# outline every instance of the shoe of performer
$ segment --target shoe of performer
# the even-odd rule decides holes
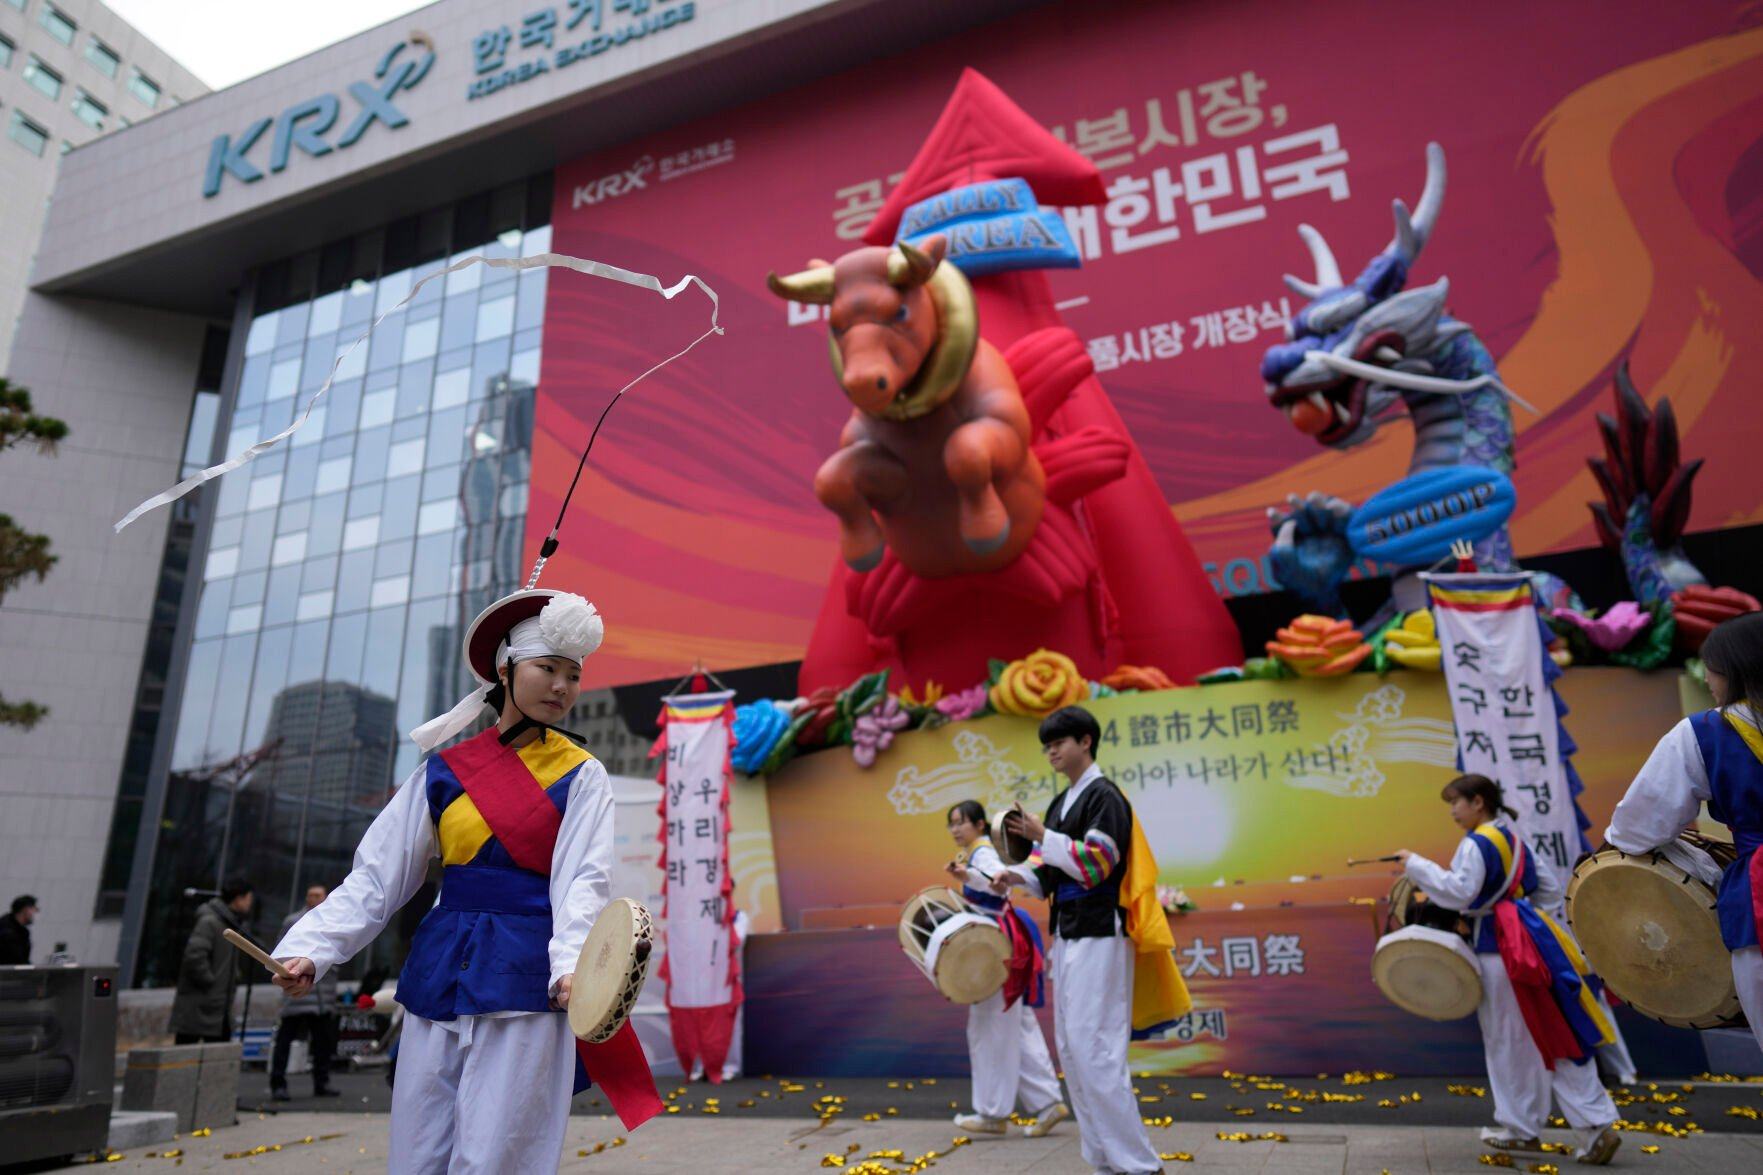
[[[317,1098],[329,1098],[341,1096],[340,1092],[327,1085],[325,1086],[315,1087],[313,1096]]]
[[[1576,1162],[1586,1165],[1605,1165],[1610,1161],[1621,1144],[1621,1137],[1612,1125],[1607,1125],[1594,1132],[1590,1130],[1577,1133],[1593,1135],[1589,1141],[1584,1143],[1576,1155]]]
[[[1006,1134],[1007,1124],[1005,1120],[986,1117],[975,1113],[956,1114],[952,1120],[960,1128],[969,1133],[979,1133],[1001,1135]]]
[[[1047,1135],[1059,1123],[1071,1117],[1071,1112],[1064,1102],[1056,1102],[1044,1111],[1037,1114],[1034,1123],[1024,1128],[1023,1132],[1026,1137],[1037,1138]]]
[[[1515,1135],[1503,1127],[1483,1127],[1480,1133],[1480,1140],[1484,1144],[1497,1149],[1506,1150],[1542,1151],[1538,1138]]]
[[[271,1091],[271,1095],[272,1099],[279,1102],[291,1101],[291,1097],[286,1086],[272,1086]]]

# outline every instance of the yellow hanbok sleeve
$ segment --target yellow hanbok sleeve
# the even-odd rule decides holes
[[[1133,815],[1131,845],[1119,895],[1119,903],[1126,911],[1127,932],[1135,945],[1132,1028],[1135,1039],[1153,1035],[1192,1009],[1192,1000],[1173,957],[1174,939],[1156,893],[1158,870],[1136,811]]]

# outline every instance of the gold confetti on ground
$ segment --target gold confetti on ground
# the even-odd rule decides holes
[[[1734,1105],[1727,1108],[1726,1112],[1727,1116],[1739,1117],[1751,1120],[1759,1119],[1759,1111],[1755,1107]]]
[[[1545,1153],[1567,1154],[1571,1155],[1575,1149],[1571,1144],[1543,1141],[1538,1143],[1538,1149]]]
[[[972,1140],[966,1136],[957,1136],[952,1139],[951,1147],[959,1147],[969,1145]]]
[[[1190,1100],[1197,1101],[1203,1101],[1207,1100],[1207,1094],[1200,1092],[1194,1092],[1189,1094]]]
[[[1528,1169],[1535,1175],[1559,1175],[1559,1167],[1551,1163],[1531,1163]]]
[[[1186,1152],[1178,1151],[1176,1152],[1163,1152],[1159,1154],[1160,1160],[1164,1161],[1187,1162],[1195,1162],[1193,1154]]]
[[[1655,1155],[1659,1153],[1660,1147],[1656,1144],[1646,1144],[1639,1148],[1642,1154]]]
[[[829,1153],[824,1155],[821,1160],[820,1166],[824,1168],[843,1168],[845,1164],[845,1155]]]
[[[1450,1084],[1446,1087],[1448,1093],[1456,1096],[1467,1097],[1485,1098],[1487,1091],[1486,1087],[1463,1084]]]
[[[1161,1095],[1140,1095],[1139,1101],[1146,1104],[1155,1103],[1162,1100]]]
[[[1168,1128],[1172,1126],[1174,1121],[1173,1116],[1164,1116],[1162,1117],[1149,1117],[1143,1119],[1143,1123],[1148,1127]]]
[[[1513,1168],[1515,1164],[1512,1158],[1505,1154],[1496,1154],[1484,1153],[1479,1156],[1480,1163],[1487,1166],[1507,1168]]]

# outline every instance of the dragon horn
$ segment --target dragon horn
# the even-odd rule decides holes
[[[1323,292],[1323,287],[1306,281],[1291,274],[1285,274],[1282,279],[1289,289],[1300,296],[1308,300],[1314,300]]]
[[[1691,482],[1705,461],[1698,458],[1674,471],[1658,499],[1653,503],[1649,519],[1655,544],[1661,549],[1676,546],[1681,539],[1688,520],[1692,497]]]
[[[1310,251],[1316,272],[1315,284],[1322,289],[1338,288],[1344,285],[1340,269],[1331,250],[1320,232],[1308,224],[1299,224],[1298,232]]]
[[[1678,434],[1674,411],[1668,398],[1662,396],[1653,412],[1651,425],[1642,457],[1642,480],[1648,491],[1657,497],[1679,463]]]
[[[767,287],[780,298],[806,304],[830,304],[833,299],[834,287],[834,274],[832,265],[821,265],[781,278],[774,272],[767,275]]]
[[[1402,200],[1396,199],[1391,202],[1395,227],[1395,234],[1389,249],[1406,264],[1411,264],[1417,256],[1421,247],[1413,226],[1408,209]]]
[[[1411,263],[1430,239],[1442,207],[1445,192],[1447,175],[1445,154],[1438,142],[1429,142],[1426,149],[1427,173],[1422,194],[1410,220],[1414,241],[1414,254],[1403,258]]]

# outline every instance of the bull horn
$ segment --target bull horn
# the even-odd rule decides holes
[[[1387,250],[1411,265],[1431,236],[1442,207],[1447,177],[1445,156],[1442,147],[1436,142],[1429,142],[1426,149],[1427,173],[1424,188],[1418,204],[1411,216],[1399,202],[1396,208],[1396,234]]]
[[[1324,289],[1338,288],[1344,285],[1340,269],[1326,241],[1316,229],[1307,224],[1299,224],[1298,232],[1310,251],[1316,273],[1314,284]]]
[[[897,286],[921,285],[929,279],[940,262],[906,241],[900,241],[888,257],[887,278],[890,284]]]
[[[834,271],[831,265],[824,264],[781,278],[774,272],[767,275],[767,287],[780,298],[800,303],[825,305],[832,303],[834,292]]]
[[[1289,289],[1300,296],[1313,301],[1324,292],[1323,288],[1313,283],[1305,281],[1292,274],[1285,274],[1282,279]]]

